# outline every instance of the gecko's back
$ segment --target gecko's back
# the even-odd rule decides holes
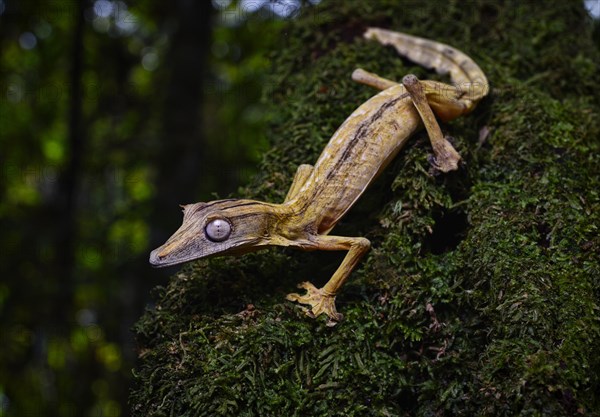
[[[385,89],[357,108],[334,134],[318,159],[311,174],[292,202],[300,212],[304,212],[320,233],[327,233],[349,209],[381,171],[385,168],[415,131],[422,127],[423,123],[405,87],[401,84],[385,80],[377,87]],[[365,37],[392,45],[403,55],[428,68],[436,69],[440,73],[451,75],[453,86],[433,81],[423,81],[429,103],[442,120],[450,120],[472,110],[477,102],[487,94],[487,80],[479,67],[465,54],[447,45],[424,39],[372,27],[365,33]]]
[[[315,164],[313,171],[292,203],[303,212],[310,213],[319,233],[324,233],[332,228],[361,195],[368,186],[394,157],[406,141],[421,125],[418,114],[412,105],[408,94],[402,85],[397,85],[379,93],[357,108],[340,127],[332,137]]]

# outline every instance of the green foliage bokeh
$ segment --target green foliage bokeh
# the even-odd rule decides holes
[[[259,52],[272,43],[281,21],[257,16],[259,11],[238,15],[238,23],[225,22],[218,2],[208,3],[207,14],[197,16],[198,29],[177,38],[190,2],[167,3],[151,0],[128,2],[81,0],[33,1],[0,0],[0,257],[0,416],[128,416],[127,401],[135,358],[135,348],[131,327],[149,301],[150,289],[167,275],[151,270],[146,258],[155,241],[166,238],[168,232],[159,232],[153,213],[164,198],[171,212],[158,215],[174,224],[180,221],[178,204],[188,202],[182,196],[168,197],[159,192],[158,180],[167,174],[159,169],[160,161],[184,153],[165,127],[165,99],[173,83],[173,70],[179,58],[172,52],[187,46],[203,27],[210,27],[210,37],[193,45],[194,54],[206,57],[196,74],[202,102],[169,110],[192,113],[197,132],[189,132],[193,148],[186,153],[208,155],[193,170],[194,198],[209,200],[214,192],[225,196],[253,175],[264,147],[264,106],[257,103],[271,63]],[[73,191],[72,211],[65,215],[64,189]],[[83,145],[78,150],[72,146],[73,136]],[[70,170],[74,159],[79,159],[78,169]],[[78,114],[77,133],[72,120]]]

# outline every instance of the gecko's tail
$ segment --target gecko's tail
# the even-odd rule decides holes
[[[467,99],[475,103],[488,94],[489,88],[486,76],[477,64],[468,56],[462,52],[448,45],[430,40],[379,28],[369,28],[364,34],[364,38],[376,40],[382,44],[392,46],[403,56],[428,69],[433,69],[440,74],[449,74],[454,86],[461,90],[463,95],[462,99]]]

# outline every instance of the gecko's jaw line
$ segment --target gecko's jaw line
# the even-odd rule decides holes
[[[164,250],[161,250],[162,247],[156,249],[151,252],[149,258],[149,262],[153,268],[159,268],[172,266],[193,260],[198,258],[198,256],[194,256],[180,257],[178,256],[169,258],[169,254],[164,254]]]
[[[164,257],[160,255],[159,250],[161,248],[153,250],[150,254],[149,261],[149,263],[154,267],[159,267],[168,266],[170,262],[167,262],[163,261]]]

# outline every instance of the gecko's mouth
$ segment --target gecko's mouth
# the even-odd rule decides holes
[[[187,260],[175,259],[166,259],[166,257],[161,257],[159,254],[162,248],[157,248],[150,253],[149,262],[153,268],[160,268],[175,265],[186,261]]]
[[[222,251],[215,251],[215,253],[209,253],[198,251],[183,251],[185,252],[178,251],[177,253],[171,252],[167,252],[165,255],[165,248],[164,245],[150,252],[149,262],[153,268],[161,268],[181,264],[198,259],[219,256]]]

